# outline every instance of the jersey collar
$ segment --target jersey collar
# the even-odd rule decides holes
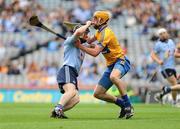
[[[159,39],[160,42],[163,43],[168,43],[169,39],[163,41]]]
[[[103,26],[97,30],[99,31],[97,32],[100,32],[108,26],[109,25],[105,25]]]

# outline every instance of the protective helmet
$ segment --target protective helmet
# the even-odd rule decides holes
[[[166,32],[168,31],[164,28],[161,28],[157,30],[157,36],[160,36],[161,33]]]
[[[99,19],[100,18],[101,19],[101,23],[100,24],[106,23],[110,18],[110,12],[108,11],[96,11],[95,13],[94,11],[93,17]]]

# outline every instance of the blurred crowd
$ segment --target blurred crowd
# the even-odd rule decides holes
[[[38,1],[34,0],[12,0],[12,3],[8,4],[6,4],[5,0],[0,0],[0,32],[17,32],[26,31],[30,29],[27,23],[28,19],[34,14],[40,17],[40,18],[47,26],[58,29],[62,27],[62,21],[82,22],[82,23],[86,21],[91,18],[93,11],[94,7],[94,3],[92,0],[92,2],[88,0],[77,0],[77,2],[78,6],[75,8],[69,9],[68,10],[63,7],[59,5],[59,7],[56,7],[52,10],[47,10],[49,9],[43,7]]]
[[[180,10],[179,5],[180,7],[180,1],[178,0],[169,0],[166,4],[166,6],[165,6],[160,3],[155,2],[152,0],[120,0],[119,4],[117,4],[116,8],[112,9],[113,15],[115,17],[117,17],[119,15],[127,15],[127,27],[132,26],[136,24],[141,24],[143,25],[143,29],[141,31],[142,34],[148,34],[149,32],[149,28],[158,27],[163,27],[167,28],[170,33],[172,37],[178,37],[179,32],[180,28]],[[162,2],[163,4],[163,1],[159,1]],[[166,0],[164,0],[165,3]]]
[[[41,3],[36,0],[14,0],[10,3],[7,3],[6,0],[0,0],[0,35],[4,33],[20,33],[27,37],[27,40],[34,38],[32,33],[37,32],[41,32],[42,30],[37,28],[33,29],[29,26],[27,21],[31,16],[35,14],[39,16],[40,20],[49,27],[64,35],[68,34],[68,31],[61,21],[65,21],[78,22],[83,23],[91,18],[93,13],[97,8],[99,2],[101,4],[116,3],[113,8],[108,8],[112,13],[112,18],[116,18],[120,16],[126,16],[126,25],[123,27],[131,27],[137,25],[143,25],[143,28],[139,30],[139,33],[144,34],[150,34],[149,31],[151,28],[158,27],[162,26],[167,28],[173,38],[180,38],[180,15],[179,0],[169,0],[165,6],[152,0],[102,0],[101,2],[96,0],[75,0],[76,5],[72,6],[71,8],[67,9],[60,5],[50,10],[44,7]],[[54,84],[56,83],[55,78],[56,73],[59,67],[60,59],[49,62],[49,60],[47,59],[43,61],[44,63],[40,65],[34,61],[27,63],[24,59],[12,61],[3,59],[6,58],[6,52],[9,47],[13,47],[19,50],[19,55],[22,56],[26,53],[27,49],[27,45],[26,41],[20,40],[2,41],[0,36],[0,74],[15,75],[27,75],[28,79],[38,83],[45,83]],[[88,56],[84,62],[83,68],[79,77],[80,81],[86,80],[86,83],[92,85],[96,84],[102,72],[105,67],[102,57],[98,57],[96,60]],[[149,53],[141,57],[143,64],[139,65],[132,63],[131,78],[142,79],[146,79],[150,77],[156,67],[150,58],[150,54]],[[44,47],[46,47],[47,52],[56,52],[61,51],[61,46],[62,40],[57,39],[53,39],[43,43]],[[38,41],[31,44],[36,44],[37,51],[42,44],[38,45]],[[128,52],[128,45],[125,45],[124,49]]]

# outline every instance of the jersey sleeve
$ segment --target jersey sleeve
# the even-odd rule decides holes
[[[101,37],[99,41],[100,44],[104,47],[106,47],[110,41],[111,37],[111,34],[107,31],[104,30],[101,35]]]
[[[176,48],[176,46],[173,40],[171,40],[173,49],[175,50]]]
[[[77,36],[73,35],[69,37],[68,37],[66,41],[65,39],[64,45],[69,44],[69,45],[74,43],[78,38]]]
[[[156,54],[160,52],[160,47],[158,43],[156,43],[153,49],[153,50]]]

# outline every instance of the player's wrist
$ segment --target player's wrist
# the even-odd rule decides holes
[[[160,65],[163,65],[163,61],[161,59],[159,62]]]
[[[88,27],[91,26],[92,22],[91,21],[87,21],[86,24]]]
[[[82,49],[83,45],[80,43],[79,45],[78,43],[78,48],[81,49]]]

